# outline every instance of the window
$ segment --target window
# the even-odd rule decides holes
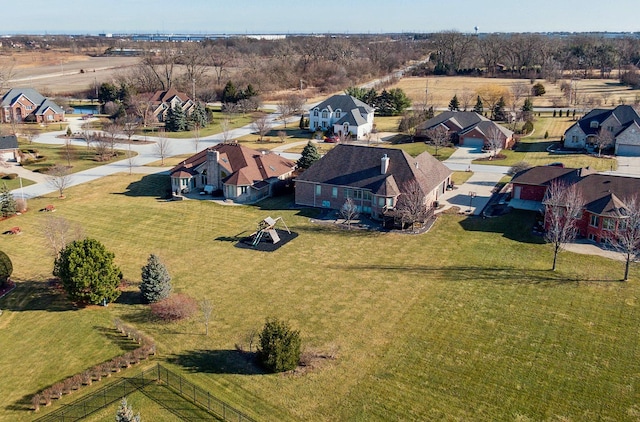
[[[328,112],[325,110],[323,110],[322,113],[322,118],[326,118],[324,119],[328,118]]]
[[[332,190],[332,196],[333,198],[337,198],[338,194],[338,189],[337,187],[333,187]]]
[[[322,192],[321,185],[316,185],[316,195],[321,195]]]
[[[317,109],[316,108],[313,112],[313,115],[316,117],[318,117],[319,113]]]
[[[322,126],[323,128],[327,128],[328,126],[328,122],[326,121],[322,121]]]
[[[599,124],[597,120],[592,120],[594,121],[590,121],[590,128],[598,128],[599,126]]]
[[[615,220],[611,218],[604,218],[603,221],[603,228],[604,230],[608,230],[610,231],[615,230]]]
[[[330,208],[330,201],[328,201],[324,200],[323,202],[322,200],[322,207],[325,208]]]
[[[393,198],[386,198],[387,207],[393,207]]]
[[[52,121],[53,119],[53,115],[47,115],[47,120]]]
[[[573,135],[572,138],[572,143],[578,143],[578,137],[577,135]]]
[[[380,207],[384,207],[385,203],[385,198],[381,197],[379,197],[378,200],[378,206]]]
[[[335,112],[335,116],[337,119],[340,118],[341,114],[340,110],[338,110]]]
[[[354,193],[354,198],[357,199],[362,199],[363,195],[363,191],[359,190],[355,190]]]
[[[597,227],[598,227],[599,223],[599,220],[597,215],[591,215],[590,218],[590,226]]]
[[[240,194],[243,195],[241,194],[246,194],[247,192],[248,187],[246,186],[240,186]]]
[[[608,125],[607,130],[612,133],[614,130],[613,126],[609,126]]]
[[[363,199],[367,201],[371,201],[372,197],[372,193],[369,191],[364,191],[363,194]]]

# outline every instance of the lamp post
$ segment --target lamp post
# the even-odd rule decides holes
[[[470,191],[469,194],[470,201],[469,202],[469,207],[468,212],[470,212],[472,211],[471,206],[472,208],[472,204],[473,198],[475,198],[477,194],[473,191]]]

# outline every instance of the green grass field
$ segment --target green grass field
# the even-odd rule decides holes
[[[46,287],[53,261],[44,248],[38,227],[47,216],[33,211],[0,223],[0,232],[19,223],[24,234],[0,237],[0,248],[12,258],[18,289],[0,301],[0,374],[0,420],[27,421],[35,416],[28,410],[32,394],[57,381],[123,352],[124,344],[112,335],[112,318],[118,317],[156,339],[161,363],[256,419],[285,421],[304,420],[635,420],[639,417],[640,327],[640,272],[633,266],[630,282],[620,283],[624,264],[597,257],[562,252],[557,272],[551,272],[552,247],[529,235],[534,216],[521,212],[487,220],[454,215],[441,216],[431,231],[423,235],[346,231],[309,222],[314,211],[291,209],[291,197],[266,201],[257,206],[223,206],[199,200],[168,202],[158,199],[169,181],[159,176],[116,175],[70,189],[68,199],[58,200],[52,196],[29,201],[33,210],[53,202],[59,216],[81,225],[87,235],[98,239],[114,252],[125,277],[134,284],[119,301],[107,307],[76,309]],[[336,359],[327,359],[300,373],[265,375],[234,348],[253,329],[260,328],[268,316],[283,318],[301,332],[304,347],[319,353],[335,352]],[[135,285],[149,252],[161,255],[173,277],[174,290],[214,301],[215,309],[208,337],[199,319],[173,324],[154,322],[146,305],[138,304]],[[281,217],[299,237],[272,254],[233,247],[238,237],[254,232],[257,223],[266,216]],[[144,420],[163,420],[155,404],[132,396],[132,403]],[[115,407],[96,420],[112,419]]]

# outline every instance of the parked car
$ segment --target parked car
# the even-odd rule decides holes
[[[548,166],[552,166],[564,168],[564,164],[561,162],[554,162],[547,165]]]
[[[339,137],[334,135],[330,137],[325,137],[324,140],[325,143],[338,143],[339,141]]]

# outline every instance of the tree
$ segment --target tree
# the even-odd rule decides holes
[[[49,213],[40,226],[40,232],[44,238],[46,246],[49,248],[54,257],[58,257],[61,250],[71,242],[83,238],[82,228],[63,217],[55,217]]]
[[[459,111],[460,105],[457,95],[456,93],[451,100],[448,106],[448,109],[451,111]]]
[[[203,299],[200,303],[200,311],[201,309],[203,323],[205,324],[205,335],[209,336],[208,335],[209,331],[209,324],[214,307],[212,302],[208,299]]]
[[[625,267],[623,281],[627,281],[629,278],[630,263],[640,255],[640,198],[636,195],[622,201],[625,206],[616,209],[616,226],[614,231],[610,232],[606,239],[612,247],[623,255],[625,259]]]
[[[12,263],[9,257],[2,251],[0,251],[0,287],[7,283],[12,273],[13,269]]]
[[[121,280],[119,268],[114,263],[114,254],[106,249],[104,245],[95,239],[85,238],[86,239],[73,241],[61,250],[55,261],[53,275],[59,278],[65,291],[71,300],[91,304],[105,304],[113,301],[119,297],[120,293],[118,288]]]
[[[491,157],[495,157],[499,149],[503,147],[505,140],[503,139],[504,135],[500,130],[497,125],[494,124],[487,132],[486,146],[488,147],[491,152]]]
[[[435,146],[435,156],[438,156],[438,149],[447,145],[450,143],[450,136],[447,128],[441,125],[435,127],[427,130],[426,134],[429,139],[430,143]]]
[[[505,102],[504,97],[500,97],[500,98],[492,110],[492,118],[493,120],[504,121],[506,120],[505,107],[506,103]]]
[[[99,88],[98,95],[98,101],[104,105],[108,102],[115,102],[118,98],[118,87],[110,83],[102,83]]]
[[[546,92],[546,90],[543,84],[539,82],[535,84],[534,84],[532,88],[532,95],[537,96],[541,96],[545,94]]]
[[[115,422],[141,422],[140,414],[134,415],[131,405],[128,405],[126,397],[123,397],[120,403],[120,405],[116,413]]]
[[[196,104],[188,119],[191,124],[194,128],[203,128],[207,126],[209,122],[209,118],[205,109],[200,102]]]
[[[555,181],[550,184],[543,202],[545,209],[545,240],[553,245],[554,254],[552,270],[556,271],[557,257],[559,251],[563,249],[564,245],[574,240],[578,232],[577,222],[581,219],[584,201],[581,193],[575,184],[567,185],[561,182]]]
[[[2,217],[6,217],[16,214],[17,210],[17,203],[14,197],[7,187],[6,183],[3,182],[2,186],[0,189],[0,212]]]
[[[269,318],[266,322],[259,336],[258,358],[262,365],[268,370],[274,372],[281,372],[295,369],[299,362],[301,351],[301,344],[300,333],[291,329],[287,323],[274,318]]]
[[[613,132],[609,131],[606,127],[601,127],[594,139],[594,146],[598,148],[598,155],[600,158],[602,150],[613,146],[615,139]]]
[[[115,150],[117,142],[117,138],[119,134],[123,133],[123,127],[120,123],[121,120],[117,121],[112,121],[104,125],[103,130],[107,135],[109,142],[110,151],[112,158],[115,154]]]
[[[271,122],[266,114],[261,113],[254,121],[252,125],[253,130],[259,135],[259,141],[262,142],[264,137],[268,134],[271,129]]]
[[[232,81],[228,81],[223,90],[221,96],[221,101],[224,105],[224,103],[236,103],[240,98],[238,94],[237,88],[235,86]]]
[[[481,115],[485,112],[484,111],[483,103],[480,96],[478,94],[476,103],[473,110],[473,111]]]
[[[156,141],[155,150],[158,155],[161,159],[161,165],[164,166],[164,162],[166,157],[170,154],[170,142],[165,133],[161,131],[159,133]]]
[[[184,111],[180,105],[176,104],[168,110],[167,115],[165,122],[165,127],[166,131],[171,132],[178,132],[187,130],[187,120]]]
[[[533,110],[534,110],[532,101],[529,97],[527,98],[526,98],[523,105],[521,109],[522,113],[523,120],[530,122],[533,120]]]
[[[228,142],[231,138],[231,122],[229,118],[225,116],[221,122],[220,124],[221,126],[221,133],[222,141],[224,142]]]
[[[350,231],[351,227],[351,223],[358,218],[359,214],[358,207],[354,202],[352,198],[347,198],[346,200],[340,209],[340,215],[346,222]]]
[[[170,295],[172,287],[171,284],[171,278],[165,266],[161,261],[158,256],[154,254],[150,254],[147,264],[141,268],[141,280],[140,289],[143,299],[148,303],[154,303],[162,300],[166,298]]]
[[[321,157],[316,146],[313,142],[309,141],[301,153],[301,157],[297,160],[297,167],[302,169],[306,169],[310,167],[314,162],[318,161]]]
[[[402,188],[402,192],[399,197],[392,213],[393,216],[400,221],[404,227],[404,223],[410,223],[412,231],[416,222],[424,222],[429,215],[429,211],[427,207],[425,195],[418,181],[414,178],[404,183]]]
[[[64,192],[71,184],[73,180],[72,176],[69,171],[69,168],[65,166],[57,164],[50,169],[47,173],[47,182],[49,186],[58,191],[60,199],[64,197]]]

